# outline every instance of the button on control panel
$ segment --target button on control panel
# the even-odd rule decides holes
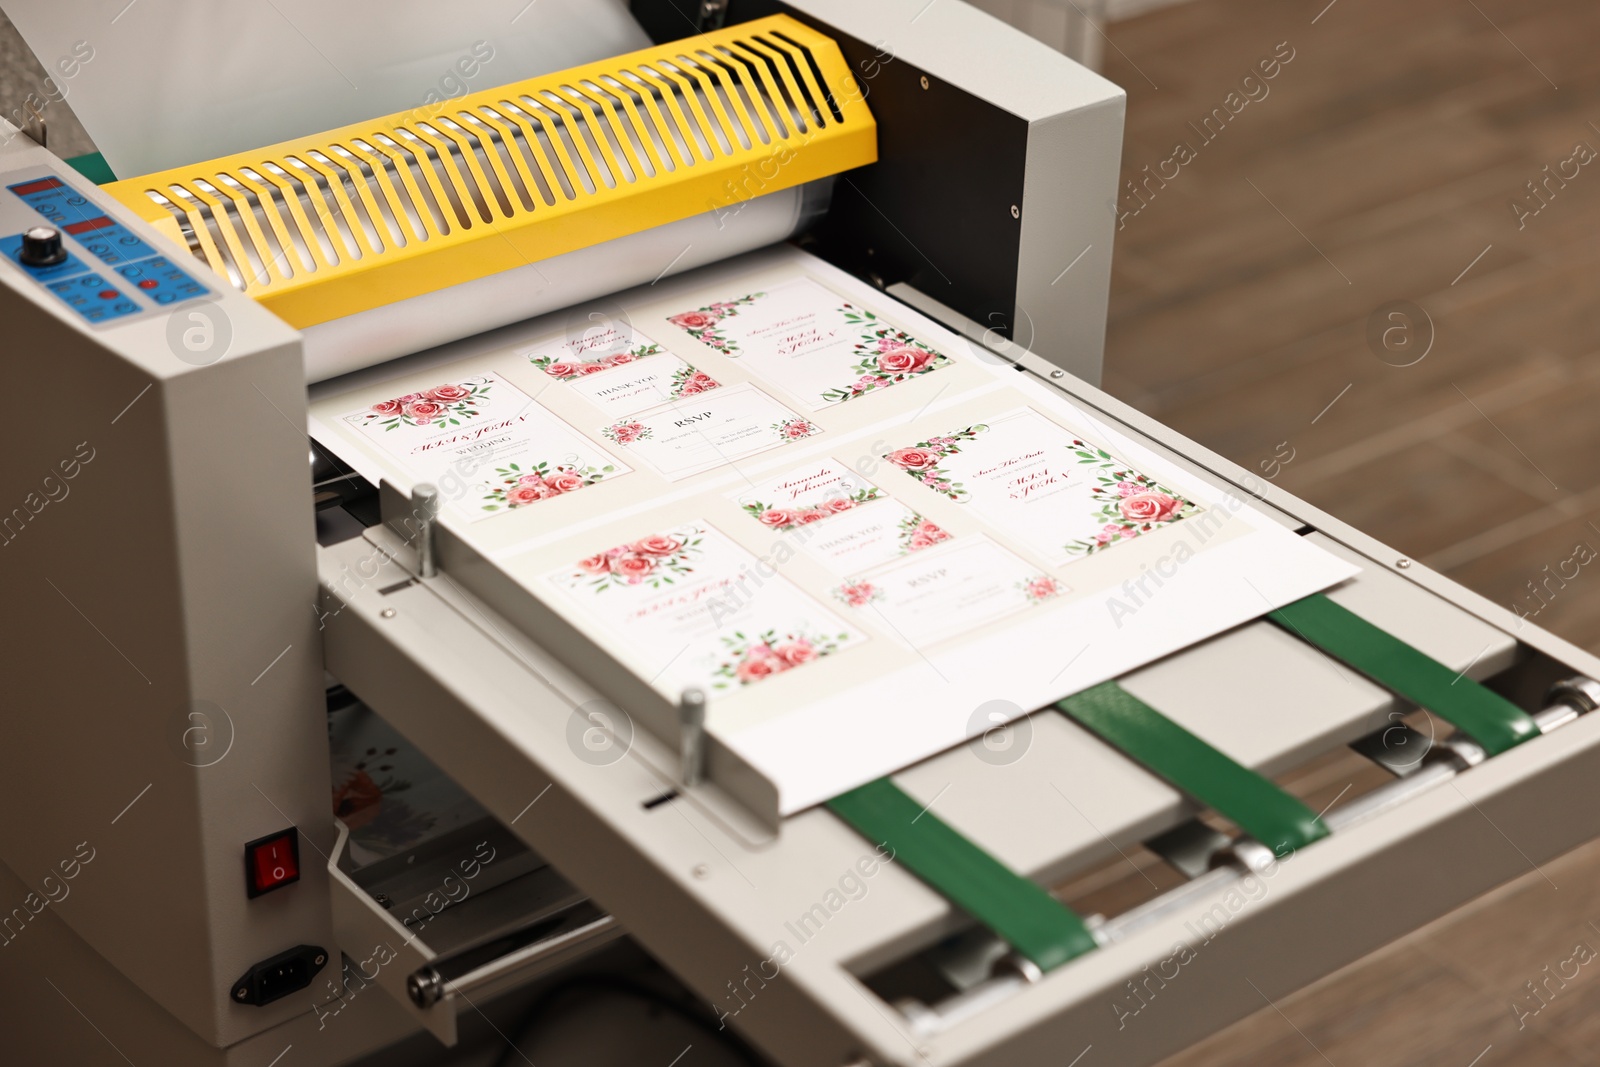
[[[99,325],[146,313],[211,294],[211,290],[177,265],[59,176],[50,174],[7,185],[6,189],[41,218],[16,233],[0,237],[0,252],[44,289],[63,301],[89,324]],[[95,261],[114,271],[108,276],[92,271]]]
[[[46,287],[66,302],[92,323],[98,323],[138,313],[141,309],[98,274],[90,273],[76,277],[51,283]]]
[[[205,294],[208,290],[170,262],[165,257],[155,256],[136,263],[116,267],[116,272],[158,304],[165,305]]]

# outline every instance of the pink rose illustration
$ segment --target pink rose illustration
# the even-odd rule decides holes
[[[681,541],[668,535],[657,534],[647,537],[637,542],[634,547],[640,554],[659,556],[671,555],[681,547]]]
[[[931,521],[924,519],[919,522],[914,532],[917,535],[927,538],[930,543],[938,543],[949,539],[950,535]]]
[[[888,454],[889,461],[906,470],[919,471],[925,470],[936,465],[941,457],[940,453],[924,448],[909,447],[896,450]]]
[[[1053,578],[1046,576],[1041,576],[1027,583],[1027,593],[1031,598],[1039,600],[1045,599],[1055,596],[1059,591],[1058,585]]]
[[[374,404],[371,409],[375,414],[382,416],[392,416],[397,415],[401,412],[402,408],[400,401],[396,399],[391,399]]]
[[[620,352],[607,357],[604,362],[613,366],[627,364],[635,361],[636,357],[630,352]]]
[[[920,533],[916,533],[910,538],[908,546],[911,551],[918,551],[930,547],[935,543],[932,539],[925,535]]]
[[[586,481],[580,476],[570,472],[560,472],[544,477],[544,484],[555,493],[568,493],[584,487]]]
[[[789,525],[797,521],[794,513],[786,509],[778,508],[770,508],[759,514],[758,521],[770,527],[781,527]]]
[[[549,375],[560,378],[568,377],[578,373],[577,365],[569,362],[555,362],[545,366],[545,372]]]
[[[544,484],[543,479],[539,474],[528,474],[520,477],[516,483],[520,486],[540,486]]]
[[[636,422],[630,423],[620,423],[612,427],[615,441],[625,444],[637,440],[644,430],[643,424]]]
[[[778,646],[773,651],[774,656],[783,663],[786,668],[791,668],[817,659],[817,653],[811,644],[804,639],[798,639],[794,642]]]
[[[702,329],[711,325],[718,321],[718,317],[709,313],[697,311],[691,311],[669,317],[669,321],[687,330]]]
[[[870,602],[877,591],[869,582],[859,582],[857,583],[847,583],[841,586],[838,592],[846,604],[852,607],[860,607]]]
[[[827,516],[827,512],[814,509],[808,509],[798,515],[798,521],[803,525],[815,522]]]
[[[1147,491],[1133,494],[1123,498],[1120,504],[1120,511],[1125,518],[1134,523],[1149,523],[1165,521],[1171,518],[1179,511],[1181,504],[1177,499],[1164,493]]]
[[[623,555],[613,558],[609,566],[612,572],[625,577],[630,584],[637,584],[654,571],[656,566],[655,560],[647,556],[633,555]]]
[[[600,553],[579,561],[577,566],[580,571],[592,575],[598,575],[606,573],[609,569],[609,557],[604,553]]]
[[[397,402],[403,405],[415,401],[423,399],[423,393],[412,392],[397,398]]]
[[[1135,482],[1119,481],[1116,486],[1120,496],[1125,497],[1141,492],[1145,491],[1145,486]]]
[[[689,380],[699,384],[706,389],[717,387],[719,383],[703,372],[696,371]]]
[[[800,439],[811,435],[814,431],[814,427],[804,419],[797,419],[784,424],[781,431],[788,439]]]
[[[427,423],[445,411],[444,406],[436,402],[425,399],[418,399],[408,403],[405,408],[406,414],[419,423]]]
[[[704,386],[695,381],[691,380],[680,387],[679,391],[679,395],[683,396],[696,395],[704,392]]]
[[[543,497],[542,487],[526,486],[519,486],[507,491],[506,498],[508,506],[515,508],[537,501]]]
[[[758,681],[777,673],[784,667],[765,655],[758,656],[748,655],[736,668],[736,675],[743,684]]]
[[[838,513],[852,509],[855,505],[851,499],[842,497],[838,497],[829,500],[821,507],[831,513]]]
[[[579,365],[577,370],[580,375],[589,375],[601,372],[608,369],[607,364],[600,362],[586,362]]]
[[[447,405],[457,403],[465,399],[471,395],[471,389],[458,384],[445,384],[426,390],[425,397]]]

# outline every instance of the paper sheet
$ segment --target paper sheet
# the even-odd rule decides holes
[[[387,114],[432,106],[450,98],[649,46],[649,40],[619,0],[387,0],[380,4],[328,3],[323,0],[272,0],[260,4],[234,0],[5,0],[5,10],[54,81],[39,94],[67,100],[118,177],[125,178],[263,146]]]
[[[316,400],[312,431],[371,479],[387,478],[403,488],[425,475],[355,438],[345,417],[390,396],[476,375],[501,375],[588,437],[591,448],[632,466],[632,474],[457,529],[458,534],[670,701],[691,683],[708,691],[707,729],[778,787],[781,813],[790,814],[969,739],[976,711],[1009,702],[1020,715],[1210,637],[1355,574],[1357,568],[1305,541],[1239,496],[1221,493],[1046,384],[999,365],[936,324],[796,249],[780,249],[617,297],[638,335],[617,341],[693,367],[720,383],[688,409],[647,409],[636,421],[651,437],[622,443],[608,429],[584,383],[626,378],[632,365],[554,378],[534,354],[562,344],[556,321],[527,323],[525,334],[462,356]],[[866,359],[858,344],[886,355],[885,382],[814,408],[807,397]],[[707,446],[682,461],[638,453],[698,411],[713,411]],[[847,322],[849,345],[795,344],[789,327],[838,329],[844,303],[861,322]],[[908,347],[939,354],[930,373],[897,370]],[[807,430],[781,445],[760,438],[790,419]],[[786,294],[768,312],[751,293]]]

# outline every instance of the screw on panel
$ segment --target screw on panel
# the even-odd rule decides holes
[[[696,878],[703,879],[708,878],[710,873],[709,867],[704,864],[699,864],[692,869],[692,873]]]
[[[1011,214],[1014,219],[1020,218],[1020,206],[1013,204],[1010,209]]]
[[[1060,369],[1055,369],[1050,372],[1050,377],[1053,379],[1058,379],[1064,377],[1064,371]]]
[[[925,74],[920,79],[920,85],[923,90],[928,90],[930,86],[929,80]]]
[[[380,612],[380,616],[386,619],[395,617],[396,613],[396,610],[392,608],[385,608]]]
[[[1411,565],[1411,561],[1406,558],[1401,558],[1396,561],[1395,566],[1401,569],[1408,569]]]

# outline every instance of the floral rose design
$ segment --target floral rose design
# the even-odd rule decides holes
[[[636,441],[649,439],[652,434],[651,429],[638,421],[630,421],[624,420],[602,429],[602,435],[614,442],[625,445]]]
[[[923,448],[910,447],[896,450],[888,454],[889,461],[905,470],[919,471],[934,467],[942,457],[942,453]]]
[[[656,556],[666,556],[678,551],[682,546],[682,540],[669,535],[659,534],[644,538],[634,544],[635,549],[642,554]]]
[[[701,531],[694,526],[667,533],[652,534],[631,542],[618,545],[578,561],[574,566],[572,580],[597,593],[615,586],[636,586],[644,584],[656,589],[672,584],[680,577],[693,573],[691,562],[701,551]]]
[[[437,402],[425,399],[420,399],[407,403],[404,408],[405,413],[418,425],[429,424],[445,410],[445,406]]]
[[[637,584],[642,581],[654,571],[657,565],[653,558],[643,555],[624,555],[613,558],[610,562],[610,571],[622,577],[630,584]]]
[[[528,486],[520,485],[504,493],[504,498],[507,504],[513,508],[525,505],[544,498],[545,494],[542,486]]]
[[[426,390],[425,396],[435,401],[446,405],[460,402],[471,395],[471,390],[463,385],[455,384],[444,384]]]
[[[962,484],[951,479],[939,465],[945,456],[960,453],[964,442],[972,440],[990,428],[985,424],[977,424],[949,434],[934,436],[908,447],[901,448],[885,454],[884,458],[913,476],[919,481],[954,500],[959,500],[968,493]]]
[[[772,650],[774,657],[782,663],[791,668],[815,660],[819,656],[814,647],[808,641],[801,639],[778,646]]]
[[[838,513],[852,509],[856,506],[854,501],[849,498],[843,497],[837,497],[826,501],[821,507],[825,510],[831,513]]]
[[[739,351],[738,346],[720,333],[719,326],[722,320],[737,315],[740,307],[752,304],[767,294],[758,292],[728,301],[717,301],[700,308],[669,316],[667,321],[683,329],[700,342],[727,355],[733,355]],[[713,385],[704,385],[708,390]]]
[[[1064,547],[1073,555],[1086,555],[1102,550],[1111,545],[1140,537],[1163,525],[1176,522],[1198,512],[1196,505],[1157,483],[1147,475],[1127,467],[1105,450],[1080,440],[1073,440],[1072,449],[1079,465],[1095,468],[1097,484],[1091,487],[1091,493],[1100,508],[1090,515],[1103,525],[1092,537],[1068,542]]]
[[[775,527],[786,527],[798,521],[796,513],[786,509],[778,508],[770,508],[763,511],[757,516],[759,521],[768,526]]]
[[[913,513],[901,522],[899,529],[901,550],[906,553],[919,551],[950,540],[952,536],[936,524],[918,514]]]
[[[564,471],[557,474],[544,477],[544,485],[555,493],[568,493],[583,487],[586,483],[584,478],[570,471]]]
[[[569,358],[559,359],[549,356],[528,356],[531,363],[549,376],[563,380],[567,380],[604,371],[613,367],[635,362],[663,351],[659,345],[650,343],[632,349],[614,353],[588,360]]]
[[[879,352],[876,358],[876,363],[879,370],[887,374],[907,374],[914,373],[929,363],[936,355],[931,351],[904,344],[895,344],[894,346]]]
[[[1036,604],[1055,597],[1068,590],[1058,580],[1048,575],[1041,574],[1024,580],[1016,586],[1021,590],[1028,604]]]
[[[457,425],[480,414],[479,406],[487,397],[492,387],[482,378],[459,383],[446,383],[374,403],[364,415],[362,426],[376,421],[386,432],[402,426]]]
[[[846,323],[862,329],[852,351],[858,360],[851,369],[858,376],[850,384],[826,390],[821,395],[822,400],[833,403],[843,402],[947,365],[949,358],[923,345],[908,334],[885,323],[871,312],[844,302],[839,309]]]
[[[1122,515],[1133,523],[1149,523],[1168,521],[1181,507],[1180,501],[1168,494],[1159,492],[1140,492],[1122,498],[1119,507]]]
[[[796,418],[773,424],[771,428],[786,440],[799,440],[821,432],[819,427],[804,418]]]
[[[669,317],[669,321],[687,330],[703,329],[718,322],[718,318],[715,314],[699,311],[693,311],[679,314]]]
[[[751,638],[740,632],[724,637],[725,658],[713,673],[713,688],[748,685],[802,666],[838,650],[839,643],[848,640],[850,635],[845,633],[826,636],[769,630]]]
[[[852,582],[846,582],[834,590],[835,597],[851,607],[863,607],[882,595],[881,591],[874,586],[868,581],[860,580]]]
[[[615,472],[615,467],[609,464],[599,467],[571,467],[562,465],[551,468],[547,461],[542,461],[527,469],[515,463],[496,469],[500,482],[484,495],[483,511],[497,511],[503,507],[514,509],[537,501],[571,493],[602,480]]]

